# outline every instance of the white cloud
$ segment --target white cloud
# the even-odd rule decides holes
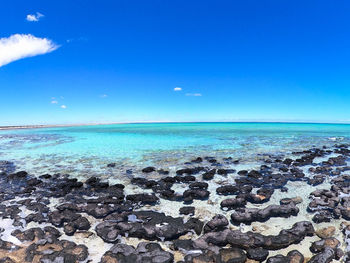
[[[200,93],[186,93],[186,96],[192,96],[199,97],[203,95]]]
[[[68,107],[65,105],[61,105],[62,110],[63,109],[66,109]]]
[[[37,14],[29,14],[26,16],[26,20],[30,22],[38,22],[42,16],[43,18],[44,16],[44,15],[38,12],[35,13]]]
[[[55,100],[54,100],[50,102],[53,104],[57,104],[59,102]]]
[[[102,98],[105,98],[109,96],[107,94],[103,94],[99,96]]]
[[[176,87],[175,86],[174,91],[182,91],[182,88],[180,87]]]
[[[50,40],[46,38],[39,38],[34,36],[30,34],[14,34],[7,38],[0,38],[0,67],[17,60],[38,55],[49,53],[60,47]]]

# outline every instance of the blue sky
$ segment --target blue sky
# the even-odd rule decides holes
[[[245,1],[145,0],[78,1],[54,0],[30,1],[4,0],[0,6],[0,125],[85,123],[90,122],[175,121],[289,121],[350,122],[349,102],[350,98],[350,1],[273,1],[249,0]]]

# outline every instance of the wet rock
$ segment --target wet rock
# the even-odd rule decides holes
[[[21,171],[11,174],[9,174],[7,178],[9,180],[18,180],[26,178],[28,175],[29,174],[25,171]]]
[[[280,204],[282,205],[286,205],[292,202],[294,202],[294,204],[299,204],[303,202],[303,199],[299,196],[291,198],[285,198],[280,200]]]
[[[192,182],[196,180],[196,178],[194,176],[190,175],[182,176],[184,175],[179,176],[181,175],[178,175],[174,177],[177,182],[186,183]]]
[[[159,169],[157,172],[161,175],[168,175],[169,173],[169,171],[163,169]]]
[[[203,162],[203,159],[200,157],[198,157],[190,162],[195,163],[199,163]]]
[[[246,170],[241,170],[237,172],[238,174],[238,175],[242,176],[246,176],[248,173],[248,171]]]
[[[233,185],[223,185],[225,186],[221,186],[216,189],[217,194],[222,195],[235,195],[239,193],[240,191],[239,186]]]
[[[204,181],[205,180],[211,180],[213,179],[216,172],[216,169],[212,169],[210,170],[207,172],[205,172],[202,176]]]
[[[269,258],[267,261],[267,263],[302,263],[304,262],[304,258],[302,254],[298,251],[296,250],[292,250],[286,255],[288,256],[284,256],[280,254],[277,255]]]
[[[118,210],[116,207],[112,207],[106,204],[101,204],[91,203],[87,205],[86,205],[83,210],[88,214],[96,218],[103,218],[114,212]]]
[[[159,198],[154,195],[150,194],[132,194],[126,196],[126,200],[128,200],[132,202],[132,203],[146,205],[144,204],[152,205],[156,204],[159,200]]]
[[[252,259],[260,262],[265,261],[269,254],[268,250],[261,248],[250,248],[248,249],[247,250],[247,257],[250,259]]]
[[[116,262],[120,263],[141,262],[168,263],[173,262],[174,256],[170,253],[165,251],[161,248],[159,244],[155,243],[148,243],[142,242],[138,244],[136,249],[132,246],[124,244],[117,244],[110,249],[110,250],[105,253],[101,260],[101,263],[105,263]]]
[[[174,250],[191,251],[195,250],[195,248],[192,240],[186,240],[188,239],[181,240],[183,239],[180,239],[173,241],[173,248]]]
[[[335,258],[335,252],[332,248],[328,247],[326,247],[322,252],[312,257],[309,261],[309,263],[328,263],[334,260]]]
[[[90,228],[90,224],[88,220],[84,217],[83,218],[82,216],[77,219],[69,223],[64,226],[64,232],[68,235],[72,235],[78,230],[89,230]]]
[[[116,163],[110,163],[106,165],[108,166],[106,167],[113,168],[116,166]]]
[[[314,253],[318,253],[323,251],[326,247],[328,247],[334,250],[340,245],[340,243],[338,239],[334,238],[328,238],[324,239],[321,239],[323,240],[313,242],[310,248],[310,251]]]
[[[333,217],[332,213],[330,211],[324,210],[325,211],[321,211],[314,215],[314,217],[312,219],[313,222],[318,223],[326,222],[330,222]]]
[[[296,250],[291,250],[293,251],[288,252],[287,256],[288,260],[289,263],[303,263],[304,261],[304,257],[300,252]]]
[[[308,178],[307,184],[308,183],[309,185],[316,186],[322,184],[325,180],[325,176],[321,175],[317,175],[312,178]]]
[[[188,229],[194,230],[194,231],[197,235],[201,234],[204,224],[202,221],[196,218],[191,218],[185,223],[185,227]]]
[[[220,262],[218,256],[212,251],[207,250],[202,253],[192,253],[185,256],[184,261],[186,263],[213,263]]]
[[[278,250],[287,247],[292,244],[297,244],[303,240],[307,236],[312,236],[314,233],[314,229],[311,222],[306,221],[302,221],[297,223],[296,223],[289,229],[281,230],[279,234],[275,236],[264,236],[258,233],[250,232],[244,233],[238,230],[232,230],[226,229],[220,232],[210,232],[203,235],[201,237],[194,241],[196,247],[200,249],[208,249],[211,245],[220,246],[225,246],[229,244],[233,247],[238,247],[243,249],[247,249],[255,247],[261,247],[268,250]]]
[[[214,216],[210,221],[206,223],[203,230],[204,230],[204,233],[215,231],[220,231],[224,229],[228,226],[229,223],[227,219],[224,215],[219,215],[221,214]]]
[[[223,248],[225,249],[221,249],[219,253],[219,262],[228,263],[243,263],[246,261],[247,257],[243,250],[238,248]]]
[[[253,208],[240,208],[236,209],[234,213],[230,215],[233,223],[238,224],[242,223],[249,224],[256,221],[262,222],[266,221],[272,217],[284,217],[295,216],[298,214],[299,210],[294,203],[292,203],[285,205],[271,205],[263,209]]]
[[[96,226],[96,232],[105,242],[114,243],[118,241],[118,235],[140,238],[148,240],[173,240],[192,231],[197,233],[202,231],[203,223],[197,219],[193,218],[189,219],[185,224],[182,217],[174,218],[161,213],[150,211],[133,211],[135,212],[122,214],[118,213],[112,214],[106,217],[104,222],[101,223]]]
[[[190,202],[195,199],[202,200],[207,199],[209,196],[210,192],[206,190],[200,189],[191,189],[184,191],[183,196],[185,202]]]
[[[85,181],[85,184],[89,185],[93,185],[99,182],[99,179],[96,177],[91,177]]]
[[[143,168],[142,171],[144,173],[150,173],[155,171],[157,169],[154,167],[145,167],[147,168]]]
[[[202,167],[194,167],[192,168],[186,168],[178,170],[176,172],[177,175],[183,175],[185,174],[190,175],[197,174],[201,171],[205,169]]]
[[[218,169],[217,172],[217,174],[225,176],[229,175],[227,174],[235,173],[235,170],[233,169]]]
[[[68,209],[66,209],[62,211],[56,210],[48,214],[49,220],[54,226],[60,227],[62,226],[64,222],[70,222],[78,219],[78,218],[82,216]]]
[[[189,186],[190,189],[207,189],[209,185],[207,184],[209,183],[201,182],[193,182],[195,183],[191,183]]]
[[[36,239],[41,240],[45,239],[48,243],[52,243],[58,240],[58,238],[61,235],[59,231],[53,227],[49,226],[47,226],[42,229],[37,227],[38,228],[32,228],[22,231],[18,229],[14,230],[11,234],[21,241],[23,242],[28,241],[32,241]]]
[[[195,207],[191,206],[184,206],[186,207],[181,207],[179,210],[180,214],[189,215],[189,214],[194,215],[195,211]]]
[[[40,175],[39,178],[42,179],[48,179],[52,178],[52,175],[48,174],[42,174],[44,175]]]
[[[220,204],[221,208],[231,209],[235,209],[241,207],[245,207],[245,206],[247,202],[245,199],[246,198],[235,197],[237,198],[232,198],[223,200]]]
[[[149,189],[159,184],[154,180],[149,180],[145,178],[137,177],[139,178],[132,178],[131,181],[132,184],[135,184],[143,188]]]

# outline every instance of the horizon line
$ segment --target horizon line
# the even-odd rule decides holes
[[[323,124],[346,125],[350,125],[350,122],[325,122],[303,121],[137,121],[133,122],[117,122],[95,123],[83,123],[61,124],[44,124],[22,125],[0,125],[0,130],[24,129],[52,128],[59,127],[69,127],[90,126],[108,125],[125,124],[167,124],[194,123],[264,123],[295,124]]]

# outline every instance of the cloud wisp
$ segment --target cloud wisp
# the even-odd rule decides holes
[[[17,60],[25,58],[44,54],[49,53],[57,49],[59,46],[52,41],[46,38],[39,38],[34,36],[30,34],[14,34],[9,37],[5,38],[0,38],[0,67],[10,63]]]
[[[100,95],[100,98],[107,98],[109,96],[107,94],[104,94]]]
[[[29,14],[26,16],[26,20],[30,22],[38,22],[43,16],[44,18],[44,15],[38,12],[35,13],[37,14]]]
[[[176,87],[175,86],[174,91],[182,91],[182,88],[180,87]]]
[[[66,109],[68,107],[65,105],[61,105],[62,110],[63,109]]]
[[[192,96],[196,97],[200,97],[203,95],[200,93],[186,93],[186,96]]]

